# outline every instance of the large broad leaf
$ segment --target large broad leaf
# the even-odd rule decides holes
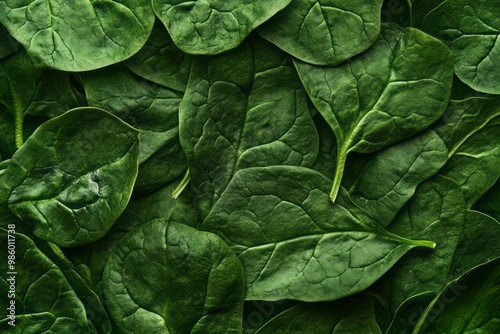
[[[318,149],[318,136],[309,112],[306,95],[288,56],[264,40],[257,39],[243,45],[239,48],[218,57],[197,59],[194,63],[185,96],[180,105],[180,136],[182,146],[187,156],[192,185],[198,198],[202,217],[207,215],[211,207],[215,204],[236,171],[253,166],[285,165],[299,165],[308,166],[314,163]]]
[[[196,230],[189,227],[162,219],[155,219],[131,231],[120,241],[106,266],[104,286],[110,312],[122,333],[241,333],[244,292],[243,274],[241,266],[236,256],[222,240],[213,234]]]
[[[40,65],[51,68],[68,71],[84,71],[102,67],[119,62],[133,55],[143,46],[152,30],[154,22],[154,15],[149,0],[131,0],[109,1],[77,0],[70,1],[13,0],[0,2],[0,22],[5,25],[11,35],[20,42],[34,60]]]
[[[245,270],[248,299],[276,300],[283,299],[295,299],[307,301],[320,301],[336,299],[363,290],[373,283],[410,249],[419,246],[434,248],[434,243],[430,241],[410,240],[391,234],[376,224],[368,214],[353,203],[343,188],[336,203],[330,203],[328,195],[328,179],[318,172],[303,167],[279,166],[251,168],[239,171],[200,228],[219,234],[237,253]]]
[[[436,125],[434,129],[447,145],[449,151],[447,163],[438,173],[453,179],[460,185],[465,197],[468,209],[491,187],[500,176],[500,98],[470,98],[462,101],[452,101],[442,118]]]
[[[335,65],[364,51],[377,39],[380,31],[380,12],[383,0],[357,0],[353,1],[337,0],[293,0],[289,6],[275,16],[258,31],[261,35],[298,59],[315,65]]]
[[[373,295],[365,294],[361,294],[348,300],[341,300],[330,303],[300,304],[289,309],[283,312],[264,325],[256,334],[292,334],[313,333],[318,334],[347,333],[361,333],[380,334],[382,333],[377,323],[374,309],[376,301]]]
[[[186,87],[192,61],[192,57],[184,53],[177,48],[161,22],[157,21],[148,40],[141,50],[125,62],[127,67],[137,74],[151,81],[179,91],[184,91]]]
[[[418,323],[412,334],[433,334],[452,333],[456,334],[475,333],[496,333],[500,328],[500,263],[497,261],[471,271],[459,279],[453,281],[437,296],[425,311],[423,316]]]
[[[0,314],[0,332],[5,333],[68,333],[83,334],[89,332],[84,306],[60,270],[47,256],[42,253],[30,239],[21,234],[14,234],[8,233],[4,230],[0,230],[0,255],[3,260],[0,264],[1,275],[0,280],[0,291],[4,305]],[[8,266],[8,245],[14,245],[15,255],[15,264]],[[14,301],[15,327],[8,324],[13,319],[6,316],[11,314],[7,308],[11,306]],[[6,299],[13,289],[14,298]]]
[[[424,17],[422,24],[424,30],[448,43],[452,49],[455,65],[455,72],[460,79],[476,90],[487,93],[500,94],[500,68],[498,64],[500,60],[500,19],[498,15],[500,11],[500,2],[484,0],[475,1],[463,0],[444,0]]]
[[[167,28],[175,44],[186,53],[197,54],[217,54],[237,47],[252,30],[266,21],[279,11],[289,4],[293,0],[274,0],[270,2],[265,0],[243,1],[202,0],[198,1],[176,0],[152,0],[153,7],[157,15]]]
[[[131,73],[127,68],[117,66],[82,75],[84,87],[89,105],[107,110],[139,130],[139,172],[135,186],[135,192],[148,193],[155,191],[182,174],[187,168],[186,159],[179,142],[178,126],[179,120],[179,106],[182,96],[168,88],[153,84]]]
[[[380,38],[369,50],[351,61],[337,67],[319,67],[296,61],[296,66],[306,89],[313,102],[333,130],[337,139],[338,150],[337,167],[330,196],[334,201],[340,185],[348,152],[366,153],[375,151],[423,130],[437,120],[446,109],[451,89],[453,68],[450,53],[446,46],[434,38],[418,30],[411,28],[403,29],[395,25],[383,26]]]
[[[91,242],[103,236],[122,212],[128,202],[137,173],[138,147],[138,131],[126,124],[116,117],[102,110],[93,108],[80,108],[68,112],[44,123],[13,156],[7,168],[0,177],[0,186],[2,193],[8,192],[7,202],[11,210],[18,216],[33,226],[33,233],[40,238],[62,246],[75,246]]]
[[[398,212],[413,195],[418,185],[433,175],[447,162],[447,147],[435,132],[429,130],[407,140],[401,142],[381,151],[374,153],[366,158],[362,165],[356,173],[349,173],[345,185],[352,199],[372,216],[382,226],[388,226]]]
[[[9,158],[31,133],[27,127],[26,121],[27,117],[39,117],[45,119],[57,116],[72,108],[79,106],[78,101],[70,86],[69,74],[65,73],[35,68],[26,53],[22,52],[0,62],[0,154],[3,159]]]

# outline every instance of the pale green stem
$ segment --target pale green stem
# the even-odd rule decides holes
[[[190,181],[189,169],[188,169],[185,174],[183,178],[179,184],[174,190],[172,195],[174,199],[177,199],[186,187]]]
[[[23,144],[23,116],[21,112],[16,112],[15,123],[15,143],[17,148],[20,148]]]
[[[334,203],[337,197],[340,187],[343,176],[346,160],[347,156],[347,152],[344,150],[340,149],[337,156],[337,161],[335,173],[332,187],[330,193],[330,200]]]

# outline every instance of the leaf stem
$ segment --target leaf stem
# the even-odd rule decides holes
[[[172,194],[173,198],[176,199],[177,199],[186,187],[190,181],[190,178],[189,169],[188,169],[185,174],[183,178],[178,185],[174,190]]]
[[[334,203],[338,194],[343,176],[346,160],[347,156],[347,152],[343,149],[339,149],[339,151],[337,157],[337,161],[334,178],[332,187],[329,196],[331,201]]]
[[[22,112],[15,111],[15,115],[15,143],[17,148],[20,148],[23,144],[24,143],[23,136],[23,117]]]

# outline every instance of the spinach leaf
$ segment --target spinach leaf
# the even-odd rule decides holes
[[[266,21],[289,4],[292,0],[275,0],[271,2],[263,0],[246,1],[242,2],[236,1],[204,0],[199,1],[173,0],[153,0],[152,4],[156,14],[168,30],[174,42],[182,51],[192,54],[218,54],[237,47],[252,30]]]
[[[155,219],[131,231],[120,241],[106,266],[104,282],[104,288],[110,311],[122,333],[241,333],[241,324],[244,294],[243,273],[238,259],[225,243],[213,234],[196,230],[185,225],[175,223],[162,219]]]
[[[261,35],[295,57],[305,62],[318,65],[336,65],[368,49],[376,40],[380,31],[380,13],[383,0],[364,1],[360,0],[351,1],[335,0],[293,0],[290,5],[278,14],[258,31]]]
[[[135,186],[135,192],[142,194],[154,192],[166,184],[184,173],[187,167],[185,155],[180,145],[178,133],[180,94],[167,88],[152,84],[130,72],[127,68],[120,66],[105,69],[82,75],[83,83],[89,105],[107,110],[139,130],[139,170]]]
[[[24,141],[31,133],[27,127],[26,121],[28,117],[40,117],[45,119],[57,116],[72,108],[79,106],[78,100],[71,89],[69,75],[65,73],[35,68],[30,59],[23,51],[0,62],[0,130],[0,154],[3,159],[8,158],[22,145]]]
[[[0,24],[0,59],[2,59],[11,55],[15,53],[19,49],[19,45],[17,43],[10,35],[3,25]]]
[[[426,131],[421,134],[393,145],[384,150],[375,153],[365,158],[358,170],[354,174],[351,166],[350,174],[344,183],[353,201],[369,213],[382,226],[388,226],[402,207],[413,195],[418,185],[433,175],[447,162],[447,149],[440,137],[434,131]],[[351,161],[350,166],[355,165]]]
[[[41,333],[45,332],[60,333],[89,333],[89,329],[85,315],[85,309],[78,297],[58,267],[43,253],[37,248],[33,241],[21,234],[11,234],[4,230],[0,230],[0,250],[1,258],[5,260],[0,262],[0,269],[2,273],[0,280],[0,294],[7,297],[13,284],[15,293],[15,299],[10,299],[10,303],[15,300],[15,327],[8,324],[12,319],[7,316],[11,313],[6,307],[2,307],[0,315],[0,330],[4,333]],[[7,248],[8,240],[15,240],[16,262],[16,274],[9,274],[10,270],[7,266]],[[5,272],[7,276],[3,276]]]
[[[310,304],[302,303],[283,312],[264,325],[256,334],[288,334],[311,333],[321,334],[342,333],[371,333],[373,334],[382,333],[377,323],[374,309],[376,300],[372,295],[365,294],[361,294],[348,300],[341,300],[330,303],[320,303]]]
[[[292,299],[307,301],[321,301],[337,299],[365,289],[374,282],[410,249],[419,246],[432,248],[436,245],[432,241],[410,240],[391,234],[376,224],[368,214],[353,203],[342,187],[337,203],[333,204],[328,199],[328,179],[316,171],[302,167],[284,166],[248,168],[237,173],[200,228],[219,234],[238,255],[244,267],[247,287],[247,299],[273,300]]]
[[[418,30],[411,28],[403,29],[396,25],[383,25],[380,37],[367,52],[337,67],[319,67],[296,61],[295,64],[308,94],[319,111],[334,131],[338,144],[337,166],[330,196],[333,202],[340,186],[345,167],[346,158],[349,152],[369,153],[408,137],[425,129],[439,118],[447,107],[452,81],[452,66],[450,53],[446,46],[432,37]]]
[[[478,91],[487,93],[500,94],[500,70],[498,64],[500,60],[500,44],[499,40],[500,28],[500,21],[497,15],[500,11],[500,3],[496,1],[483,1],[450,0],[442,2],[436,7],[425,15],[422,24],[424,30],[446,42],[450,47],[454,56],[455,70],[457,76],[468,85]]]
[[[319,148],[317,157],[314,163],[311,168],[316,170],[320,172],[327,177],[331,179],[334,177],[335,168],[337,157],[337,145],[335,140],[335,136],[332,130],[328,124],[321,115],[322,114],[318,114],[313,117],[314,123],[318,133],[319,141]]]
[[[306,95],[289,58],[267,42],[259,39],[253,39],[237,49],[217,57],[195,59],[185,95],[180,104],[180,140],[187,157],[192,187],[197,197],[202,217],[206,217],[210,209],[217,201],[236,171],[253,166],[286,165],[310,166],[314,163],[318,149],[318,136],[309,112]]]
[[[129,69],[148,80],[178,91],[184,91],[186,87],[192,61],[192,57],[184,53],[177,48],[161,22],[157,20],[150,36],[143,48],[130,58],[124,62]]]
[[[473,209],[483,212],[489,215],[494,218],[498,221],[500,221],[500,181],[498,181],[474,204]]]
[[[438,176],[420,185],[413,198],[388,228],[393,233],[419,239],[432,237],[437,245],[433,252],[428,252],[415,250],[397,263],[386,277],[391,283],[391,307],[393,311],[407,299],[424,292],[432,292],[437,293],[450,282],[473,268],[500,257],[500,246],[497,241],[500,236],[500,224],[490,217],[476,212],[466,210],[465,199],[458,185],[450,179]]]
[[[8,192],[8,206],[15,214],[33,226],[33,232],[36,236],[62,246],[75,246],[91,242],[102,237],[122,212],[128,202],[137,173],[138,145],[138,131],[107,112],[93,108],[78,108],[45,122],[12,157],[10,162],[0,179],[0,188]]]
[[[436,125],[434,129],[447,145],[449,151],[447,164],[438,173],[457,181],[465,195],[467,207],[471,207],[495,182],[500,176],[500,166],[498,162],[500,158],[500,98],[471,98],[461,101],[452,101],[442,118]]]
[[[141,0],[99,1],[81,0],[54,3],[50,1],[44,2],[32,0],[15,0],[0,2],[0,23],[4,24],[9,32],[27,51],[37,65],[67,71],[84,71],[102,67],[122,61],[136,53],[145,43],[153,27],[154,17],[149,1]]]
[[[413,332],[413,334],[424,333],[458,333],[495,333],[500,327],[500,271],[499,260],[471,271],[462,277],[450,283],[433,301],[429,306]]]

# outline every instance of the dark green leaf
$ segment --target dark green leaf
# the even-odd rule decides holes
[[[176,45],[185,52],[193,54],[217,54],[237,47],[253,29],[265,22],[280,10],[289,4],[293,0],[274,0],[270,2],[265,0],[237,1],[202,0],[198,1],[176,0],[153,0],[152,4],[157,16],[164,24]]]
[[[396,144],[384,150],[372,154],[366,161],[357,173],[352,176],[352,180],[346,180],[345,184],[352,199],[372,216],[377,222],[383,226],[389,225],[403,205],[411,198],[419,184],[433,175],[444,165],[447,159],[447,149],[442,140],[432,131],[426,131],[419,135]]]
[[[448,147],[448,162],[438,173],[456,181],[460,185],[465,197],[468,209],[491,187],[500,176],[500,98],[470,98],[462,101],[452,101],[442,118],[436,125],[434,129]]]
[[[84,306],[58,267],[46,256],[42,253],[30,239],[21,234],[11,234],[4,230],[0,230],[0,252],[1,256],[0,267],[2,275],[0,279],[0,292],[2,296],[2,301],[9,302],[7,307],[5,303],[0,314],[0,329],[2,333],[70,333],[81,334],[89,332]],[[9,274],[13,271],[7,267],[8,244],[15,244],[15,274]],[[12,319],[7,317],[12,300],[15,302],[15,327],[8,324]],[[11,284],[14,284],[15,298],[6,298],[11,289]]]
[[[104,287],[110,311],[122,333],[241,333],[244,292],[243,274],[241,266],[236,256],[222,240],[213,234],[196,230],[184,225],[175,223],[162,219],[156,219],[131,231],[120,241],[106,266],[104,282]]]
[[[259,32],[264,37],[298,59],[315,65],[336,65],[368,49],[378,37],[380,30],[380,13],[383,0],[372,0],[368,1],[358,0],[353,1],[337,0],[293,0],[290,5],[270,20]]]
[[[437,120],[446,108],[451,90],[453,68],[450,53],[444,44],[420,31],[412,28],[403,29],[396,25],[384,25],[380,37],[369,50],[351,61],[337,67],[319,67],[299,62],[295,63],[307,91],[315,105],[333,130],[337,138],[338,152],[337,168],[330,196],[334,200],[340,186],[347,156],[349,152],[369,153],[382,148],[423,130]]]
[[[328,195],[328,179],[318,172],[303,167],[283,166],[248,168],[237,173],[210,214],[200,227],[218,234],[237,252],[244,267],[247,287],[247,299],[275,300],[284,299],[296,299],[306,301],[322,301],[340,298],[365,289],[374,282],[408,251],[416,246],[433,247],[432,241],[409,240],[389,233],[375,223],[369,215],[353,203],[342,187],[337,203],[330,203]]]
[[[126,66],[135,73],[151,81],[179,91],[184,91],[186,87],[192,61],[192,57],[183,53],[174,44],[168,33],[161,22],[157,21],[148,40],[142,49],[125,62]]]
[[[194,63],[186,92],[180,108],[180,134],[182,147],[187,155],[192,187],[198,197],[201,214],[204,218],[217,201],[236,171],[253,166],[286,165],[296,165],[309,166],[314,163],[318,149],[318,136],[309,112],[306,95],[293,66],[287,56],[265,41],[256,39],[233,51],[217,57],[197,59]]]
[[[447,0],[440,3],[435,2],[436,7],[425,16],[422,23],[424,30],[448,43],[452,49],[455,65],[455,72],[460,79],[476,90],[487,93],[500,94],[500,68],[498,64],[500,60],[500,44],[499,40],[500,30],[500,20],[498,14],[500,10],[500,2],[483,0],[479,1],[459,0]]]
[[[7,168],[0,178],[0,187],[9,192],[8,202],[10,209],[21,218],[32,225],[36,236],[62,246],[75,246],[91,242],[103,236],[122,212],[128,202],[137,173],[138,145],[138,131],[107,112],[93,108],[80,108],[68,112],[43,124],[13,156]]]
[[[15,39],[10,36],[10,35],[3,25],[0,24],[0,59],[2,59],[15,53],[20,47]]]
[[[500,221],[500,181],[497,181],[475,204],[473,208],[476,210],[483,212],[489,215],[494,218],[498,221]]]
[[[154,15],[149,0],[139,0],[101,1],[79,0],[68,2],[62,1],[55,3],[51,1],[42,2],[33,0],[14,0],[0,2],[0,23],[4,24],[10,33],[27,51],[37,64],[56,69],[68,71],[84,71],[98,68],[122,61],[135,53],[143,46],[152,30],[154,22]]]

